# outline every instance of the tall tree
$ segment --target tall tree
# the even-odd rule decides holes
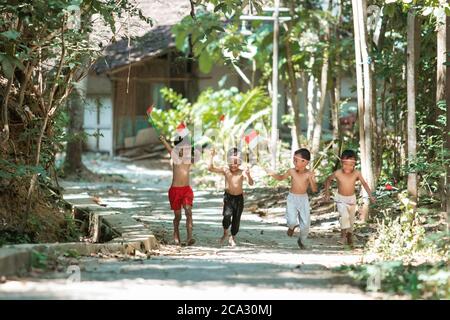
[[[450,150],[449,137],[448,133],[449,123],[450,91],[450,72],[449,68],[450,58],[450,17],[442,15],[438,17],[437,22],[437,71],[436,94],[436,105],[440,104],[442,101],[446,101],[447,119],[447,130],[444,130],[443,143],[444,141],[444,149]],[[450,195],[449,190],[449,169],[447,164],[446,170],[447,174],[442,180],[441,186],[442,190],[442,208],[446,211],[450,218],[450,202],[448,198]],[[440,5],[445,5],[446,3],[450,3],[450,0],[440,0]],[[438,114],[442,114],[439,108],[437,108]],[[450,220],[448,217],[448,223]]]
[[[80,87],[80,84],[86,82],[82,80],[79,85],[74,87],[69,99],[68,108],[69,119],[68,132],[70,139],[67,144],[64,170],[65,175],[79,174],[82,170],[87,170],[82,162],[82,156],[83,146],[82,142],[83,126],[83,98],[86,94],[83,94],[83,88]]]
[[[371,62],[369,55],[369,50],[367,30],[367,4],[366,0],[352,0],[352,4],[354,24],[355,50],[357,78],[357,92],[358,100],[359,128],[361,163],[361,171],[372,191],[374,187],[374,179],[372,163],[372,126],[371,119],[373,104],[373,95],[372,70],[370,66]],[[365,190],[363,188],[364,202],[361,214],[363,220],[367,220],[369,211],[368,200]]]
[[[415,161],[417,152],[416,123],[416,107],[417,85],[417,66],[419,57],[420,41],[420,21],[413,9],[409,10],[407,20],[407,103],[408,107],[407,120],[407,141],[408,163],[410,164]],[[418,190],[417,185],[417,172],[410,169],[408,174],[407,187],[409,193],[414,200],[417,201]]]
[[[298,83],[296,78],[292,55],[291,40],[293,29],[293,23],[291,19],[287,24],[286,35],[284,45],[285,43],[287,66],[287,71],[289,82],[290,108],[293,119],[291,130],[292,142],[292,149],[294,150],[298,148],[299,144],[299,139],[301,135],[300,111],[299,108],[300,108],[298,94]],[[284,1],[285,5],[288,5],[291,17],[295,17],[295,0],[291,0],[289,1]]]

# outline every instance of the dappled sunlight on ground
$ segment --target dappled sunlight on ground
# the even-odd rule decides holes
[[[312,216],[312,225],[309,241],[311,245],[311,250],[299,250],[295,233],[293,238],[286,235],[283,205],[265,216],[244,211],[239,232],[236,238],[238,247],[230,247],[227,242],[220,246],[219,239],[223,234],[222,221],[223,192],[212,190],[196,190],[193,209],[193,235],[197,242],[192,246],[171,246],[174,216],[167,198],[167,190],[170,183],[171,171],[154,169],[112,161],[98,160],[91,163],[90,169],[99,172],[122,173],[129,183],[78,183],[67,181],[63,182],[69,197],[83,199],[95,198],[105,206],[102,210],[111,210],[128,214],[149,228],[162,245],[142,258],[117,254],[110,254],[79,258],[76,262],[81,271],[81,283],[66,283],[67,275],[64,271],[41,273],[19,281],[10,281],[0,286],[0,298],[25,297],[29,298],[112,299],[227,299],[370,299],[375,297],[365,293],[349,278],[333,272],[330,268],[358,262],[361,256],[361,249],[349,251],[336,243],[340,232],[336,229],[337,217],[335,213]],[[181,241],[186,239],[186,219],[183,211],[180,227]],[[248,190],[246,196],[251,196],[253,190]]]

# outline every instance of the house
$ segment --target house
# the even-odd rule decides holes
[[[115,155],[121,150],[136,146],[157,143],[157,134],[147,123],[146,109],[153,104],[161,108],[164,104],[159,90],[166,86],[182,94],[191,101],[195,100],[199,93],[208,87],[217,88],[220,80],[226,75],[227,79],[225,86],[229,87],[234,86],[241,90],[248,90],[247,86],[232,69],[224,66],[215,66],[209,74],[202,74],[194,61],[182,57],[176,50],[171,28],[190,12],[190,4],[188,0],[172,0],[168,1],[142,0],[137,2],[145,15],[154,19],[153,27],[137,21],[126,24],[128,29],[125,34],[134,34],[133,38],[124,37],[120,40],[105,47],[104,56],[95,63],[86,80],[86,89],[84,119],[84,129],[89,135],[85,146],[87,150],[103,152]],[[283,114],[288,112],[284,88],[280,84],[279,123]],[[348,90],[352,81],[343,81],[343,98],[354,95]],[[307,124],[307,108],[303,104],[301,113],[303,114],[301,127],[305,131]],[[324,130],[329,129],[329,111],[328,100],[324,118]],[[284,128],[287,135],[289,130]]]
[[[227,79],[227,86],[234,86],[243,89],[243,85],[238,75],[226,67],[218,66],[213,69],[210,74],[200,74],[197,64],[187,59],[180,59],[180,54],[176,50],[171,28],[190,12],[190,3],[186,0],[171,0],[169,5],[164,1],[140,0],[139,5],[145,15],[154,19],[154,26],[136,26],[132,33],[138,37],[131,39],[124,38],[106,47],[104,52],[104,56],[95,63],[86,80],[86,90],[84,120],[84,129],[89,135],[86,145],[86,150],[106,152],[113,156],[121,149],[137,145],[157,142],[156,132],[147,123],[146,111],[149,105],[164,106],[159,90],[166,86],[172,88],[189,99],[194,100],[200,92],[208,87],[217,87],[217,83],[226,75]]]

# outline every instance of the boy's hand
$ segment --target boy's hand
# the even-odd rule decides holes
[[[250,175],[250,169],[247,165],[244,169],[244,172],[247,176]]]
[[[162,134],[161,136],[160,134],[159,139],[161,142],[165,142],[166,140],[164,136]]]

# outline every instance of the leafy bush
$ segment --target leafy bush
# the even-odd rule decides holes
[[[425,229],[422,223],[423,219],[414,208],[413,204],[408,198],[406,192],[398,193],[400,204],[401,215],[395,216],[391,211],[382,218],[377,220],[377,232],[372,236],[367,244],[366,251],[366,256],[369,260],[374,258],[384,260],[393,260],[400,259],[404,261],[412,261],[420,257],[435,257],[439,256],[436,245],[427,240]]]
[[[239,141],[247,128],[253,128],[263,130],[265,129],[265,124],[268,123],[270,110],[270,99],[262,88],[255,88],[244,93],[239,92],[237,88],[233,87],[232,88],[215,91],[208,89],[202,92],[195,103],[191,103],[181,95],[169,88],[162,88],[163,98],[175,108],[165,110],[160,108],[155,108],[152,113],[152,117],[153,121],[162,134],[173,138],[176,132],[176,128],[182,121],[188,126],[191,132],[194,132],[194,124],[201,124],[202,132],[202,139],[196,143],[203,144],[207,143],[217,146],[225,146],[227,141]]]

